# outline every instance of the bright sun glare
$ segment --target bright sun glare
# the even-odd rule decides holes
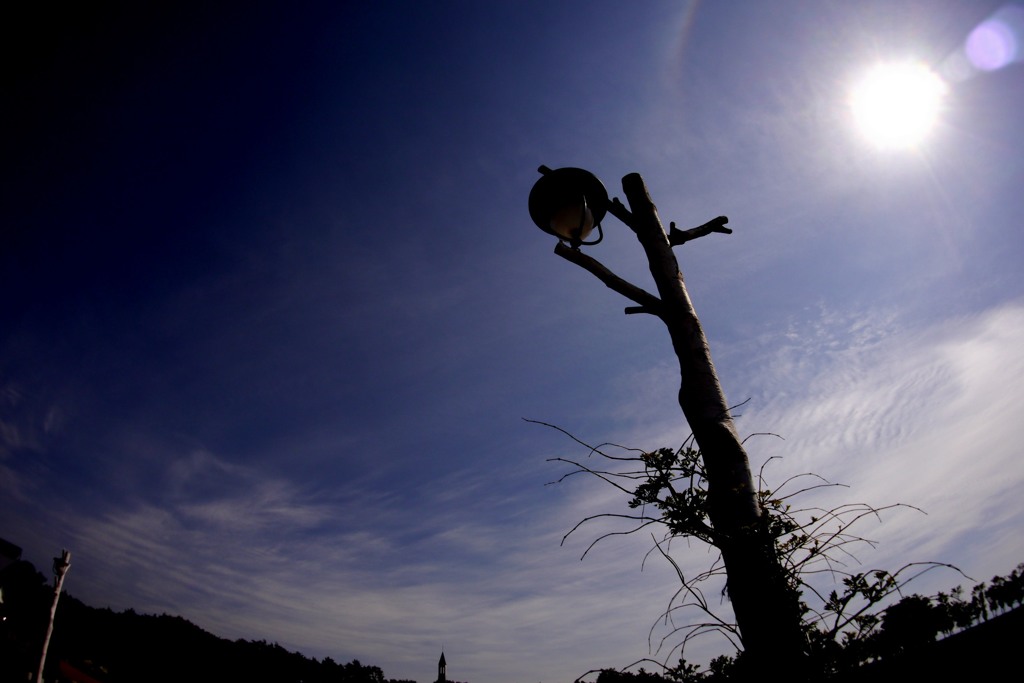
[[[867,73],[854,88],[851,95],[851,104],[853,115],[859,129],[869,141],[879,147],[888,149],[913,147],[922,141],[932,127],[938,115],[942,99],[947,89],[945,82],[931,70],[923,65],[914,63],[878,65]]]

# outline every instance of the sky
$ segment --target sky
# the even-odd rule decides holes
[[[221,637],[271,641],[310,656],[378,665],[388,677],[431,682],[443,647],[451,679],[473,683],[552,683],[648,658],[675,663],[674,638],[657,620],[679,583],[667,561],[649,557],[650,536],[616,536],[583,553],[608,526],[597,522],[561,538],[588,514],[626,511],[626,498],[595,479],[571,476],[554,458],[587,458],[587,449],[534,419],[556,425],[584,441],[651,449],[682,444],[690,433],[676,402],[678,371],[666,331],[654,317],[622,314],[630,303],[552,252],[556,239],[533,226],[526,204],[540,165],[585,167],[621,199],[621,177],[640,172],[663,219],[687,228],[726,214],[734,234],[708,236],[675,249],[721,379],[755,470],[772,483],[809,471],[843,485],[811,497],[815,505],[906,503],[857,528],[877,544],[858,549],[850,571],[930,560],[957,565],[972,580],[1008,573],[1024,559],[1021,445],[1024,441],[1024,63],[1024,5],[980,0],[902,0],[400,2],[282,2],[68,5],[21,8],[4,21],[0,201],[0,533],[43,571],[63,547],[73,552],[65,590],[92,606],[180,615]],[[911,147],[879,147],[858,128],[851,109],[851,89],[875,64],[910,60],[939,73],[944,93],[932,129]],[[628,228],[608,216],[602,243],[582,249],[621,276],[653,291],[642,250]],[[713,559],[704,548],[677,541],[672,556],[690,574]],[[927,573],[911,589],[925,593],[971,582],[954,571]],[[686,658],[703,663],[728,645],[711,637],[690,643]]]

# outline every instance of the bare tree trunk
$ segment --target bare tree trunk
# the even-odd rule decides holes
[[[623,177],[623,188],[632,213],[626,213],[620,204],[610,209],[633,229],[646,253],[662,304],[657,313],[666,322],[680,366],[681,384],[679,403],[704,460],[709,490],[709,514],[716,533],[722,540],[720,545],[727,574],[728,590],[747,655],[761,675],[773,670],[791,675],[804,669],[804,644],[798,594],[789,586],[767,530],[750,471],[748,457],[739,438],[712,361],[709,346],[690,299],[672,247],[642,178],[637,173]]]
[[[71,553],[63,549],[61,558],[54,558],[55,585],[53,599],[51,606],[47,628],[43,642],[40,660],[36,677],[36,683],[43,683],[43,673],[46,661],[48,648],[53,629],[55,615],[65,576],[70,566],[70,559]]]

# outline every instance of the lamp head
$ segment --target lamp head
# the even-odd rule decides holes
[[[574,249],[584,244],[590,245],[599,243],[603,237],[600,224],[606,213],[609,201],[607,191],[599,179],[591,173],[579,168],[567,167],[553,170],[540,166],[542,177],[536,182],[529,195],[529,210],[532,219],[541,230],[568,242]],[[584,241],[595,226],[600,234],[596,240],[589,242]]]

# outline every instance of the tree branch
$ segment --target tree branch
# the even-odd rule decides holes
[[[608,206],[608,212],[610,213],[630,228],[635,232],[632,214],[618,198],[613,198]]]
[[[671,246],[678,246],[683,244],[688,241],[707,235],[713,232],[728,234],[732,234],[732,229],[728,228],[723,225],[729,221],[726,216],[720,216],[700,226],[686,230],[680,230],[676,228],[674,222],[670,223],[670,232],[669,237]]]
[[[653,310],[643,306],[633,306],[631,307],[627,307],[623,310],[626,315],[637,314],[651,314],[659,317],[659,313],[657,310]]]
[[[661,317],[663,308],[661,300],[655,296],[621,278],[616,275],[595,259],[559,241],[555,248],[555,253],[565,259],[583,268],[601,280],[607,287],[640,305],[639,309],[631,307],[627,309],[627,313],[645,312]]]

